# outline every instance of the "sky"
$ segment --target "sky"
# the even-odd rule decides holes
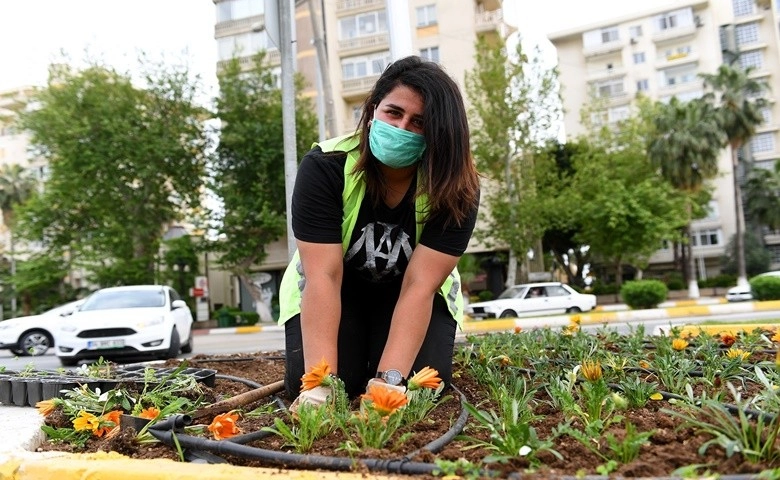
[[[153,60],[163,60],[167,62],[186,62],[190,71],[201,76],[209,94],[213,94],[216,81],[215,67],[217,54],[214,36],[215,8],[213,0],[0,0],[0,91],[28,85],[45,85],[48,65],[63,59],[61,52],[65,52],[71,64],[78,64],[86,58],[99,59],[122,72],[135,72],[139,52],[144,52]],[[517,25],[525,38],[544,47],[546,34],[624,15],[637,10],[636,2],[629,0],[504,0],[505,16],[508,22]],[[643,0],[642,8],[673,5],[675,0]]]

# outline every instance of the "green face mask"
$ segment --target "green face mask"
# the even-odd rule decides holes
[[[379,161],[391,168],[403,168],[415,164],[420,158],[426,147],[424,136],[413,132],[398,128],[374,118],[369,131],[369,145],[372,153]]]

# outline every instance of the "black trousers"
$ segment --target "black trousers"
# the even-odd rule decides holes
[[[395,302],[379,299],[354,299],[342,294],[342,312],[338,337],[338,377],[344,382],[348,397],[353,398],[364,393],[367,381],[375,376],[378,364],[387,340]],[[417,372],[427,366],[435,369],[439,372],[439,376],[447,385],[451,384],[452,374],[452,358],[457,324],[450,313],[442,296],[437,294],[434,299],[430,324],[424,341],[413,364],[412,372]],[[287,397],[292,400],[300,393],[301,378],[305,372],[300,317],[299,313],[285,323],[286,359],[285,386]]]

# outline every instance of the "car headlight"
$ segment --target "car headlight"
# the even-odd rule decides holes
[[[156,316],[148,318],[142,320],[137,323],[137,326],[139,329],[146,328],[162,324],[164,323],[165,317],[163,316]]]

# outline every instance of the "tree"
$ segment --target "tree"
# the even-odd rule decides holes
[[[35,176],[28,170],[17,164],[5,164],[0,169],[0,207],[2,211],[3,223],[9,234],[9,251],[11,286],[14,287],[11,299],[11,306],[12,316],[16,317],[16,294],[20,291],[14,280],[16,273],[16,250],[14,234],[14,228],[15,212],[17,207],[29,199],[35,192],[38,182]],[[29,314],[29,305],[25,304],[24,315]]]
[[[736,225],[735,241],[737,257],[737,285],[747,286],[746,268],[744,253],[744,215],[741,190],[738,177],[739,159],[739,149],[746,144],[755,133],[757,126],[763,123],[762,110],[766,104],[766,100],[760,97],[768,88],[766,84],[751,77],[752,68],[741,70],[725,64],[720,66],[716,74],[701,74],[704,84],[712,90],[705,95],[705,99],[714,105],[717,123],[725,134],[731,151]]]
[[[746,207],[747,213],[760,224],[766,226],[772,230],[776,230],[780,229],[780,162],[775,161],[774,170],[759,168],[754,168],[749,175],[745,185]]]
[[[472,147],[477,165],[484,177],[482,199],[490,214],[481,213],[482,226],[475,231],[475,238],[485,242],[491,241],[508,247],[510,256],[507,284],[514,284],[516,258],[540,243],[545,224],[544,216],[538,215],[534,204],[538,198],[533,174],[535,154],[547,138],[555,137],[554,122],[560,115],[560,105],[557,93],[557,72],[541,63],[539,51],[532,58],[526,54],[519,40],[512,55],[508,52],[505,40],[501,38],[490,40],[480,37],[476,44],[476,67],[465,75],[466,94],[470,101],[470,115]],[[543,252],[536,252],[541,259]]]
[[[253,69],[242,72],[238,59],[231,60],[219,77],[220,95],[216,100],[217,114],[221,123],[220,140],[213,163],[211,188],[221,201],[220,207],[212,212],[212,222],[221,239],[212,243],[212,249],[220,253],[219,261],[222,266],[240,278],[256,302],[261,301],[261,292],[251,279],[251,274],[263,261],[267,255],[266,246],[286,234],[286,202],[283,159],[282,104],[281,93],[272,69],[264,61],[264,51],[255,56]],[[296,80],[296,145],[299,153],[308,151],[317,137],[317,120],[310,100],[301,96],[303,81],[299,76]]]
[[[19,226],[26,239],[38,241],[53,258],[66,252],[94,275],[100,286],[153,283],[161,236],[166,226],[200,205],[204,181],[205,154],[210,144],[203,121],[207,113],[193,101],[198,94],[197,83],[189,79],[186,71],[148,67],[144,88],[136,87],[129,76],[104,66],[92,65],[80,72],[62,66],[33,100],[38,107],[20,114],[20,126],[31,133],[31,144],[39,155],[49,162],[49,175],[41,194],[34,197],[19,211]]]
[[[686,194],[687,230],[685,238],[688,242],[687,268],[688,290],[690,298],[699,298],[699,293],[695,270],[695,260],[692,254],[690,224],[694,217],[694,204],[697,197],[706,186],[706,181],[715,177],[718,172],[717,155],[723,143],[723,138],[718,125],[713,122],[714,114],[711,104],[698,100],[681,102],[674,96],[668,104],[659,104],[657,114],[654,118],[655,134],[648,145],[648,153],[650,160],[664,178],[676,189]]]
[[[759,236],[749,232],[745,232],[744,241],[744,246],[746,266],[746,271],[748,276],[752,277],[769,270],[771,265],[771,255],[769,251],[764,248],[763,241]],[[721,259],[722,270],[724,274],[737,275],[737,264],[736,235],[734,235],[727,244],[725,252]]]

